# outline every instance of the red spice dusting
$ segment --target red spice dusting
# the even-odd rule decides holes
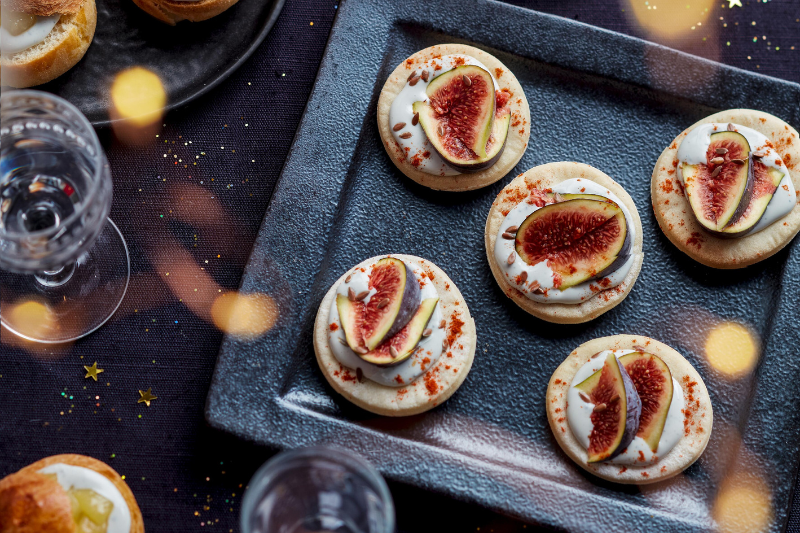
[[[406,61],[406,65],[409,67],[413,65],[414,65],[415,61],[413,58],[408,58]]]
[[[498,80],[504,74],[503,70],[499,68],[495,68],[495,76]]]
[[[643,451],[640,450],[638,453],[639,453],[639,457],[638,460],[643,462],[645,461],[645,457]]]
[[[582,187],[580,190],[581,193],[584,193],[586,189],[584,188],[586,187]]]
[[[627,467],[624,466],[619,470],[619,474],[621,474],[627,471]]]
[[[339,375],[339,372],[334,372],[335,377],[340,377],[341,380],[345,382],[356,382],[357,380],[357,376],[353,375],[349,372],[349,369],[342,369],[341,375]]]
[[[667,471],[667,467],[666,466],[662,466],[661,469],[661,471],[662,473]]]
[[[331,331],[335,331],[338,330],[339,326],[335,323],[331,323],[329,327]]]
[[[437,71],[442,69],[442,68],[441,64],[437,63],[434,67],[434,71]]]
[[[704,241],[704,237],[698,232],[693,232],[690,237],[687,241],[687,245],[693,245],[697,247],[697,249],[701,249],[701,245]]]
[[[606,277],[599,281],[599,283],[602,287],[606,288],[607,287],[611,284],[611,282],[610,278]]]
[[[420,366],[421,370],[424,371],[425,371],[427,367],[430,363],[430,358],[426,357],[421,361]]]
[[[557,413],[561,412],[563,410],[560,408],[556,408],[554,412]]]
[[[500,109],[504,107],[508,102],[511,96],[510,92],[506,89],[502,89],[501,91],[496,91],[496,109]]]
[[[650,475],[646,472],[642,472],[641,474],[643,477],[648,478],[649,476]]]
[[[410,160],[410,164],[415,167],[419,167],[422,164],[423,160],[422,153],[421,155],[418,151]]]
[[[561,423],[566,419],[563,417],[561,417],[557,419],[557,422]]]
[[[556,384],[561,384],[562,382],[562,380],[558,379],[557,379],[553,382]]]
[[[789,190],[788,185],[784,184],[783,187],[785,191],[786,189],[787,193]]]
[[[430,397],[437,394],[439,390],[439,386],[434,375],[436,373],[432,371],[424,375],[425,385],[426,389]]]
[[[511,124],[512,127],[515,127],[521,124],[521,120],[520,122],[519,118],[516,118]]]
[[[402,384],[404,383],[404,381],[399,373],[394,379],[397,383]]]
[[[661,189],[666,193],[670,193],[674,190],[673,183],[671,179],[666,179],[661,185]]]
[[[447,339],[448,345],[454,345],[455,340],[462,334],[462,327],[465,323],[460,319],[459,311],[455,311],[451,320],[448,328],[448,332]]]
[[[450,288],[450,286],[449,282],[446,282],[445,284],[445,288],[448,289]]]
[[[401,401],[408,392],[408,389],[406,389],[405,388],[397,391],[397,399]]]
[[[435,273],[432,271],[428,271],[427,274],[429,278],[429,279],[434,280],[435,278]]]
[[[465,59],[462,57],[456,57],[454,60],[455,67],[456,66],[461,66],[465,64]]]

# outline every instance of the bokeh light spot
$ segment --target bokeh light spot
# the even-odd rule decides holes
[[[263,294],[249,294],[245,295],[234,292],[228,292],[217,297],[211,309],[211,313],[214,324],[221,330],[229,334],[248,339],[262,335],[274,327],[279,315],[279,309],[277,303],[270,296]]]
[[[757,363],[759,350],[755,334],[742,324],[731,322],[722,322],[711,329],[706,340],[705,347],[706,356],[710,365],[715,369],[728,376],[737,377],[750,372]]]
[[[166,93],[160,78],[154,73],[141,67],[133,67],[117,74],[111,88],[111,97],[113,109],[117,117],[128,120],[139,126],[145,126],[161,120],[166,102]]]
[[[55,324],[52,311],[43,303],[36,301],[26,301],[12,305],[8,313],[8,323],[13,325],[16,332],[26,337],[37,338],[45,338],[47,333],[52,330]]]
[[[769,486],[759,477],[747,476],[739,474],[725,481],[717,496],[713,509],[713,516],[719,527],[718,532],[723,533],[758,533],[767,531],[772,521],[772,508]]]

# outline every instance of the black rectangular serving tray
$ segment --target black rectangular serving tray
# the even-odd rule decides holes
[[[739,70],[606,30],[488,0],[346,0],[342,1],[315,87],[261,229],[242,283],[242,291],[267,293],[280,305],[277,323],[265,336],[249,342],[230,337],[224,339],[208,398],[206,416],[211,425],[267,445],[286,449],[320,442],[340,444],[363,454],[390,478],[471,501],[527,520],[573,531],[702,531],[714,529],[714,502],[728,475],[749,484],[764,480],[772,508],[769,531],[783,531],[800,458],[800,362],[797,317],[800,312],[800,246],[796,241],[773,257],[745,270],[719,271],[700,266],[673,247],[658,228],[650,205],[650,176],[657,157],[681,130],[719,109],[747,107],[776,114],[797,128],[800,124],[800,85]],[[429,259],[445,270],[460,288],[476,321],[479,342],[472,371],[459,391],[445,404],[425,414],[403,419],[376,417],[349,404],[328,386],[317,366],[312,347],[312,326],[320,300],[337,277],[364,258],[387,253],[409,253]],[[644,266],[637,283],[623,304],[588,324],[560,326],[542,322],[519,310],[498,288],[487,264],[483,235],[487,212],[498,191],[516,174],[537,165],[560,160],[582,161],[600,169],[622,184],[635,200],[644,226]],[[710,390],[716,420],[709,447],[699,461],[674,480],[646,487],[622,486],[598,480],[577,467],[563,454],[551,435],[544,408],[545,389],[551,373],[576,346],[592,338],[620,333],[648,335],[677,348],[696,366]],[[519,79],[531,107],[531,137],[528,149],[513,173],[491,187],[467,193],[439,193],[418,186],[399,173],[384,151],[376,125],[376,103],[384,81],[397,64],[422,47],[448,42],[464,42],[486,50],[500,59]],[[740,322],[752,330],[762,355],[753,373],[736,379],[727,378],[707,364],[703,342],[710,328],[724,321]]]

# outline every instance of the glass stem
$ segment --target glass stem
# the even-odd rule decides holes
[[[76,264],[72,263],[56,270],[44,271],[35,274],[35,278],[38,283],[46,287],[56,287],[67,283],[74,273]]]

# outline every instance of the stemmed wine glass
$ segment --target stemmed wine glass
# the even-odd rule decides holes
[[[59,97],[39,91],[17,90],[3,92],[0,98],[0,324],[24,339],[47,343],[67,342],[83,337],[103,325],[117,310],[127,290],[130,272],[127,246],[117,227],[108,217],[112,201],[112,182],[108,162],[91,124],[74,106]]]

